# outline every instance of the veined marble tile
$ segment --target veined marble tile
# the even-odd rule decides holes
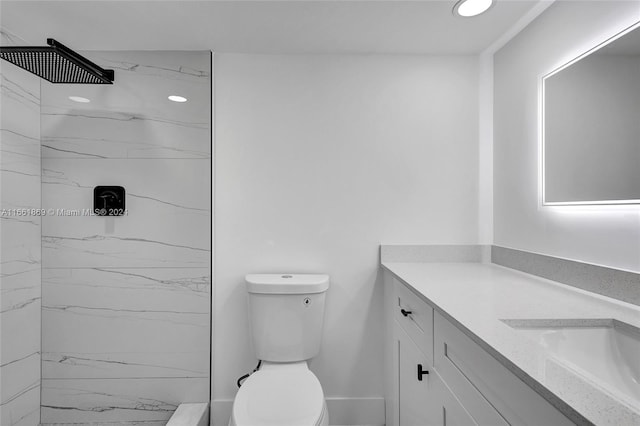
[[[42,273],[43,294],[48,304],[55,305],[63,303],[81,304],[98,300],[106,304],[116,305],[126,309],[134,309],[143,306],[149,310],[186,311],[194,313],[208,313],[210,308],[210,273],[208,268],[142,268],[112,269],[90,268],[82,269],[60,268],[51,269],[45,268]]]
[[[3,413],[2,418],[9,416],[15,419],[23,417],[33,410],[19,407],[31,400],[31,396],[22,396],[22,393],[27,393],[40,378],[41,300],[40,275],[39,264],[32,269],[12,274],[3,274],[0,278],[0,334],[2,341],[0,348],[0,399],[4,402],[15,397],[19,396],[21,401],[13,403],[8,409],[3,405]],[[2,425],[11,424],[0,421]]]
[[[40,188],[39,125],[40,121],[39,110],[39,82],[37,78],[29,74],[10,64],[1,68],[0,79],[0,208],[4,209],[21,208],[37,208],[40,204]],[[0,217],[23,221],[29,218],[3,215]],[[3,246],[5,253],[8,248]]]
[[[40,208],[40,79],[5,61],[0,61],[0,211],[0,296],[0,425],[5,426],[35,426],[39,424],[40,406],[40,345],[41,295],[40,282],[41,220],[39,216],[22,215],[12,209]],[[10,34],[0,30],[1,45],[11,45],[20,43]]]
[[[30,269],[10,274],[3,272],[0,277],[2,284],[0,287],[0,313],[7,314],[13,311],[24,308],[33,303],[40,303],[41,293],[41,272],[39,265],[35,265]]]
[[[43,209],[91,210],[93,201],[93,188],[98,185],[120,185],[125,187],[127,215],[116,217],[82,216],[62,216],[48,215],[43,218],[43,267],[210,267],[210,160],[177,160],[173,159],[141,160],[120,160],[110,159],[80,160],[46,159],[43,163]]]
[[[18,358],[9,360],[3,359],[0,365],[3,368],[2,373],[2,390],[0,404],[4,405],[27,391],[33,387],[33,383],[37,382],[40,377],[40,353],[36,351]],[[20,379],[25,379],[24,382],[29,384],[19,384]]]
[[[40,286],[40,270],[38,264],[35,269],[7,275],[4,267],[0,279],[0,334],[2,341],[0,348],[0,424],[15,426],[35,426],[39,425],[40,407],[40,386],[41,370],[40,347],[40,317],[41,309]]]
[[[20,165],[13,163],[14,169],[0,169],[0,208],[4,209],[40,209],[41,187],[41,180],[39,164],[22,164]],[[25,221],[30,220],[40,223],[40,216],[31,214],[25,215],[14,214],[16,212],[3,212],[0,217]],[[0,152],[3,159],[7,159],[13,155]],[[32,170],[36,167],[38,167],[37,171]]]
[[[85,52],[87,56],[104,67],[115,70],[115,84],[111,86],[90,85],[75,87],[49,85],[43,88],[42,128],[44,157],[82,158],[211,158],[211,91],[210,52]],[[80,96],[90,99],[91,103],[79,104],[68,100],[70,95]],[[187,98],[189,102],[177,103],[167,100],[168,95],[179,95]]]
[[[40,331],[41,309],[41,300],[39,296],[39,288],[16,291],[22,298],[18,301],[18,295],[14,295],[6,304],[0,314],[0,334],[2,338],[2,344],[0,348],[0,363],[3,369],[2,374],[4,382],[4,366],[40,352],[40,343],[41,335]],[[25,287],[39,285],[39,281],[26,282]],[[3,290],[8,279],[3,276],[2,281]],[[5,293],[1,304],[5,305]],[[24,275],[37,275],[33,273]]]
[[[210,72],[211,62],[210,51],[84,51],[83,54],[95,61],[99,62],[108,68],[114,68],[118,73],[125,72],[133,72],[137,75],[151,77],[168,81],[178,80],[207,86],[206,80],[210,78]],[[154,81],[147,78],[146,81]]]
[[[0,275],[4,277],[27,271],[39,266],[41,258],[41,251],[39,242],[41,229],[40,224],[40,218],[34,218],[0,217],[0,232],[2,236],[0,243]]]
[[[211,167],[210,52],[84,52],[89,58],[105,68],[115,69],[115,85],[43,86],[42,170],[43,208],[51,212],[42,219],[43,268],[43,361],[42,424],[136,424],[148,426],[164,425],[179,403],[209,400],[210,281]],[[92,210],[94,187],[98,185],[124,185],[128,214],[120,217],[81,216],[83,209]],[[167,100],[167,95],[183,95],[190,100],[182,105]],[[67,98],[72,95],[90,98],[91,104],[76,104]]]
[[[138,354],[146,353],[150,354],[148,367],[162,368],[162,354],[154,359],[155,354],[172,353],[174,359],[179,358],[179,353],[206,353],[208,358],[209,315],[201,313],[163,312],[147,311],[143,308],[136,310],[125,310],[97,302],[84,306],[60,305],[51,306],[47,305],[43,306],[43,321],[46,325],[42,345],[47,354],[44,359],[53,359],[57,355],[62,358],[68,355],[81,354],[78,358],[92,359],[105,370],[110,359],[122,359],[139,358]],[[182,377],[201,375],[202,366],[184,367],[174,360],[176,371]],[[71,367],[66,371],[72,371],[72,359],[67,359],[65,362]],[[143,370],[144,363],[140,362],[139,370]]]
[[[2,236],[0,243],[0,273],[5,276],[28,270],[40,262],[40,216],[19,215],[12,209],[36,209],[40,207],[41,170],[39,152],[39,80],[10,64],[1,70],[0,79],[0,210],[0,232]]]
[[[209,349],[203,351],[200,344],[195,345],[190,352],[188,347],[181,351],[169,344],[165,351],[147,352],[113,352],[100,353],[90,352],[86,353],[68,352],[43,352],[42,357],[42,379],[68,379],[72,378],[85,379],[103,378],[108,379],[139,378],[209,378]]]
[[[42,116],[42,154],[44,158],[211,158],[211,132],[208,122],[184,121],[151,116],[147,113],[140,113],[133,111],[123,111],[67,109],[56,107],[43,107]]]
[[[22,123],[10,123],[15,120],[14,116],[21,112],[8,109],[2,113],[0,128],[0,205],[2,209],[12,208],[40,207],[40,183],[41,170],[39,130],[39,112],[33,112],[29,116],[21,117]],[[0,103],[5,97],[4,92],[0,97]]]
[[[39,206],[40,191],[40,187],[34,188],[35,180],[17,181],[13,179],[36,177],[39,181],[41,174],[40,145],[39,139],[25,136],[17,131],[0,128],[0,170],[2,174],[0,181],[3,193],[0,199],[4,207],[8,201],[13,201],[22,199],[26,196],[35,201],[27,204],[32,207],[36,201]],[[21,185],[27,185],[24,189]]]
[[[24,221],[31,221],[40,227],[40,218],[37,214],[17,215],[13,212],[8,212],[4,210],[21,209],[39,209],[41,201],[41,168],[39,152],[39,142],[24,137],[2,128],[0,135],[0,208],[4,211],[0,214],[0,218]]]
[[[2,369],[2,373],[1,380],[2,388],[0,404],[3,408],[27,394],[32,390],[39,387],[40,375],[40,356],[39,352],[35,352],[24,357],[6,362],[3,360],[1,365]],[[28,414],[23,412],[19,417]],[[2,422],[2,426],[8,423]]]
[[[0,69],[0,128],[7,129],[31,138],[39,138],[40,132],[40,83],[39,78],[21,69],[14,65],[2,61],[2,65]]]
[[[28,373],[35,372],[39,374],[34,378],[31,374],[27,375],[21,375],[12,377],[10,381],[3,378],[2,383],[2,387],[3,401],[0,407],[0,424],[4,426],[38,426],[40,418],[40,381],[38,365],[31,365],[24,369],[24,373]],[[9,391],[4,383],[5,381],[15,384],[20,384],[25,387],[16,392]],[[6,374],[13,374],[7,371],[12,369],[10,367],[2,368],[2,377]],[[6,400],[4,399],[7,393]]]
[[[3,163],[7,161],[4,157],[7,153],[16,155],[15,159],[11,160],[13,161],[22,159],[23,160],[40,165],[40,140],[38,137],[28,136],[22,133],[17,129],[10,129],[0,128],[0,151]],[[34,118],[39,119],[36,115]]]
[[[117,422],[121,423],[147,421],[167,421],[180,403],[187,402],[206,402],[209,398],[209,378],[193,378],[153,379],[145,378],[143,379],[82,379],[78,380],[44,379],[42,385],[42,406],[41,419],[42,423],[102,423]]]
[[[151,268],[147,269],[43,269],[43,296],[45,303],[43,310],[43,378],[164,377],[209,377],[210,276],[208,268]]]

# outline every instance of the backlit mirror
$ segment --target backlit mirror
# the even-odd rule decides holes
[[[550,205],[595,204],[640,204],[640,24],[635,26],[543,77],[543,111],[542,144],[543,202]]]

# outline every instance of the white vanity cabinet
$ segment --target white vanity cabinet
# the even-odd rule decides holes
[[[438,374],[428,362],[428,357],[424,354],[396,321],[396,331],[398,359],[397,389],[399,393],[397,414],[398,418],[396,423],[405,426],[464,426],[477,424],[457,399],[446,386]]]
[[[433,327],[434,313],[433,308],[423,301],[404,285],[395,280],[392,291],[393,305],[393,362],[395,374],[392,379],[396,405],[389,413],[395,418],[387,420],[387,424],[393,424],[405,426],[431,426],[476,425],[473,419],[445,384],[434,368],[433,346],[434,340]]]
[[[454,425],[465,426],[475,425],[494,426],[522,425],[537,426],[566,426],[574,424],[554,407],[460,330],[440,313],[400,281],[388,275],[385,281],[385,308],[387,312],[387,333],[386,396],[387,426],[450,426]]]
[[[398,417],[399,424],[412,426],[434,424],[435,413],[431,404],[434,398],[434,380],[430,377],[432,366],[428,363],[426,355],[419,350],[415,343],[411,340],[403,329],[396,322],[396,338],[398,362],[397,389],[399,393],[398,404]],[[419,369],[430,373],[417,376]]]

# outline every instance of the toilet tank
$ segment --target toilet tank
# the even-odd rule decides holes
[[[311,359],[318,354],[321,342],[326,291],[329,286],[329,276],[321,274],[250,274],[245,277],[248,295],[249,315],[253,346],[257,359],[273,362],[293,362]]]

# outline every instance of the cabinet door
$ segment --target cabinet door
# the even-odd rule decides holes
[[[440,425],[441,413],[436,404],[435,381],[432,376],[433,372],[427,357],[423,354],[400,326],[395,324],[398,348],[398,380],[399,422],[400,426],[423,426]],[[418,375],[418,368],[420,364],[423,370],[428,370],[430,374],[423,374],[420,381]]]
[[[476,426],[478,424],[462,405],[456,397],[451,392],[441,379],[436,385],[435,390],[437,394],[436,400],[440,402],[440,420],[439,425],[446,426]]]
[[[421,352],[413,341],[396,322],[396,333],[398,349],[398,376],[399,426],[477,426],[476,422],[449,389],[431,365],[428,364],[428,358]],[[422,375],[422,381],[418,377],[418,365],[430,373]]]

